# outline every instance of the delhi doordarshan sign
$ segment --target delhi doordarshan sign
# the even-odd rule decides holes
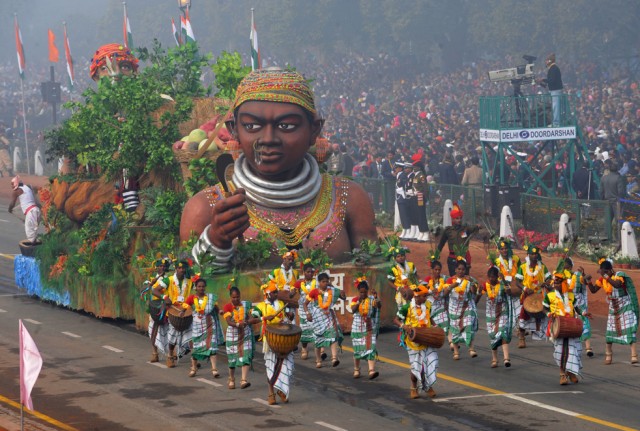
[[[543,128],[510,129],[512,130],[480,129],[480,134],[479,136],[481,141],[496,142],[507,142],[536,141],[557,140],[562,139],[566,140],[571,139],[576,139],[576,126],[569,127]]]

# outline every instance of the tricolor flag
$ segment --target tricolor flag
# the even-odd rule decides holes
[[[67,33],[66,22],[64,25],[64,45],[66,62],[67,70],[70,82],[70,87],[73,88],[75,81],[74,77],[73,62],[70,49],[69,41]]]
[[[24,79],[25,62],[25,58],[24,51],[21,34],[18,23],[17,16],[16,14],[15,19],[15,26],[14,24],[15,32],[16,46],[19,74],[22,79]]]
[[[254,16],[253,14],[254,10],[252,7],[251,12],[251,29],[250,33],[251,55],[251,60],[252,70],[256,70],[261,68],[261,64],[260,53],[258,43],[258,37],[254,21]]]
[[[49,61],[52,62],[58,62],[59,60],[59,52],[55,44],[55,36],[52,30],[48,28],[48,39],[49,57]]]
[[[181,39],[180,38],[181,43],[186,43],[186,36],[187,32],[186,29],[187,25],[186,24],[186,20],[185,16],[181,16]]]
[[[123,34],[124,44],[125,48],[133,49],[133,41],[131,29],[127,14],[126,6],[126,2],[123,2],[124,13],[123,24]]]
[[[42,358],[34,341],[23,324],[22,319],[19,319],[19,343],[20,365],[20,403],[30,410],[33,410],[33,404],[31,398],[31,393],[42,367]]]
[[[172,18],[171,22],[172,26],[172,30],[173,36],[177,46],[180,46],[181,44],[181,39],[180,34],[177,29],[175,23],[174,19]]]
[[[186,34],[185,32],[185,43],[195,42],[195,36],[192,29],[189,15],[189,11],[187,8],[186,12],[185,27]]]

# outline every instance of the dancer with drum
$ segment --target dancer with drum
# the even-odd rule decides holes
[[[409,253],[409,249],[401,246],[396,247],[391,247],[387,253],[393,260],[392,267],[389,269],[387,277],[389,281],[389,285],[396,291],[395,299],[398,309],[407,303],[406,294],[405,290],[407,290],[409,285],[417,283],[418,275],[414,263],[406,260],[406,254]]]
[[[486,311],[486,322],[492,356],[491,364],[491,368],[498,368],[498,347],[502,346],[503,358],[504,367],[511,367],[509,351],[509,345],[512,336],[514,315],[510,299],[517,292],[512,292],[515,288],[505,281],[501,272],[496,266],[492,266],[488,269],[487,276],[488,280],[484,284],[480,290],[479,295],[486,294],[487,298],[485,307]]]
[[[240,290],[235,286],[230,285],[229,290],[231,302],[225,305],[223,309],[223,318],[227,321],[226,342],[226,350],[228,361],[229,374],[228,385],[228,389],[235,389],[235,368],[241,368],[241,383],[240,388],[244,389],[250,386],[248,379],[248,372],[252,362],[254,350],[254,341],[252,327],[253,324],[260,323],[260,319],[251,316],[251,310],[252,306],[250,301],[242,301]]]
[[[606,341],[605,364],[609,366],[612,362],[612,343],[630,345],[631,353],[631,364],[639,363],[636,347],[636,333],[638,329],[639,312],[638,307],[638,299],[633,281],[627,274],[621,271],[614,272],[612,262],[603,258],[599,260],[601,276],[594,284],[590,276],[584,276],[590,291],[594,293],[601,289],[606,293],[609,308],[606,332]]]
[[[523,306],[518,317],[519,319],[519,339],[518,348],[526,348],[526,343],[525,339],[526,331],[534,328],[539,339],[543,339],[543,334],[541,330],[542,321],[545,317],[542,306],[542,301],[547,281],[551,279],[551,274],[541,260],[540,249],[534,245],[530,244],[525,246],[528,256],[528,261],[521,264],[516,275],[516,285],[522,292],[520,299]]]
[[[148,332],[152,346],[152,353],[150,361],[151,363],[159,362],[159,351],[165,354],[168,352],[168,338],[169,324],[166,315],[166,311],[163,300],[164,290],[161,286],[156,284],[158,280],[163,279],[171,264],[171,260],[166,258],[156,260],[155,265],[156,275],[150,278],[145,283],[148,287],[143,290],[142,295],[146,293],[147,289],[151,291],[151,297],[149,301],[149,310],[150,316],[148,328]]]
[[[280,267],[273,270],[269,275],[269,279],[275,281],[278,291],[289,291],[293,289],[295,282],[299,279],[299,274],[298,270],[294,268],[294,262],[297,257],[297,252],[294,250],[285,252],[282,256],[282,263]]]
[[[338,366],[340,362],[338,358],[338,347],[341,346],[343,339],[343,333],[335,312],[333,307],[339,299],[346,300],[345,292],[330,285],[329,275],[326,273],[320,273],[317,278],[317,288],[313,290],[308,294],[303,306],[308,321],[313,323],[315,339],[316,368],[322,368],[322,348],[330,347],[332,356],[332,367]],[[310,309],[309,305],[311,302],[315,302],[315,307]],[[310,310],[315,310],[315,314],[312,315]]]
[[[589,319],[590,315],[588,311],[588,290],[584,280],[584,269],[580,266],[577,271],[573,272],[573,261],[570,257],[564,258],[564,271],[569,290],[573,292],[576,306],[586,314],[579,316],[583,322],[583,332],[580,338],[581,341],[585,343],[586,353],[588,357],[593,357],[594,355],[591,345],[591,327]]]
[[[442,328],[449,337],[450,346],[453,350],[453,345],[451,342],[451,336],[449,332],[448,302],[444,291],[446,287],[446,280],[442,275],[442,264],[438,259],[437,252],[431,255],[429,264],[431,271],[431,276],[426,277],[424,281],[429,291],[427,299],[431,305],[431,318],[434,324]]]
[[[267,400],[270,406],[276,404],[276,393],[285,404],[289,399],[289,392],[293,377],[294,367],[293,349],[285,356],[278,355],[269,345],[266,338],[267,326],[272,325],[279,325],[286,317],[291,321],[294,317],[293,313],[286,307],[284,302],[278,299],[278,291],[274,281],[269,281],[269,283],[261,286],[263,292],[265,297],[264,301],[254,306],[251,313],[252,317],[262,320],[262,327],[261,334],[263,342],[263,350],[268,382],[268,396]]]
[[[298,281],[295,285],[295,289],[299,294],[299,309],[304,310],[304,304],[309,293],[313,290],[317,288],[317,280],[315,277],[316,270],[314,265],[310,262],[303,265],[303,279]],[[301,354],[301,359],[306,360],[308,357],[308,343],[315,343],[315,337],[314,333],[313,322],[307,320],[307,313],[301,312],[299,315],[300,326],[302,331],[301,340],[302,349]],[[313,301],[308,304],[308,306],[311,310],[310,314],[313,316],[314,312],[315,302]]]
[[[521,262],[518,256],[513,253],[512,242],[509,238],[501,237],[496,241],[499,255],[493,262],[499,270],[501,274],[501,280],[505,285],[509,285],[513,287],[512,292],[516,290],[515,284],[516,284],[514,280],[520,267]],[[519,296],[515,295],[507,295],[512,308],[512,312],[514,329],[517,329],[518,319],[522,306]]]
[[[467,275],[467,263],[463,256],[457,256],[458,263],[455,270],[455,275],[447,280],[447,286],[444,292],[449,298],[448,312],[449,322],[449,328],[453,350],[453,360],[459,360],[459,343],[463,343],[467,345],[470,357],[473,358],[477,357],[477,353],[474,348],[473,343],[475,335],[478,329],[477,312],[476,304],[477,300],[476,296],[478,288],[478,283],[474,278]]]
[[[379,330],[379,319],[381,303],[378,299],[376,290],[369,290],[369,285],[366,277],[362,276],[357,278],[354,283],[359,294],[353,298],[347,310],[353,313],[353,318],[351,330],[352,345],[354,352],[354,369],[353,378],[360,378],[360,363],[363,359],[367,361],[368,367],[368,376],[370,380],[377,378],[379,374],[375,369],[375,361],[378,354],[377,349],[377,338]]]
[[[410,379],[411,379],[410,398],[414,399],[419,398],[419,390],[425,391],[430,398],[436,398],[436,393],[433,387],[437,379],[437,372],[439,364],[438,353],[435,348],[420,344],[411,340],[409,334],[417,328],[428,328],[433,326],[431,315],[431,303],[427,301],[428,287],[422,285],[413,285],[413,298],[400,309],[394,319],[394,323],[402,329],[401,340],[401,345],[405,347],[408,353],[411,370]]]
[[[217,301],[217,295],[213,293],[207,293],[206,288],[207,284],[206,280],[196,275],[192,278],[195,285],[195,294],[188,296],[182,307],[192,309],[193,320],[191,330],[192,338],[191,369],[190,367],[189,377],[195,377],[198,367],[198,361],[204,361],[209,360],[211,364],[211,371],[214,378],[220,377],[217,367],[217,356],[218,346],[224,343],[223,335],[220,323],[219,314],[219,309]]]
[[[175,265],[175,272],[172,276],[158,279],[154,287],[159,287],[158,292],[162,294],[167,307],[169,315],[173,314],[175,321],[180,321],[184,316],[184,309],[181,305],[191,293],[192,287],[192,281],[189,276],[190,266],[189,262],[182,260]],[[168,353],[166,364],[168,368],[175,368],[178,357],[188,351],[191,340],[191,324],[184,328],[177,328],[170,316],[169,318],[170,323],[168,334],[169,355]]]
[[[584,314],[575,304],[575,297],[568,285],[563,271],[555,271],[553,277],[553,289],[546,294],[543,303],[547,316],[553,321],[547,332],[554,345],[554,358],[556,363],[560,368],[560,385],[567,385],[569,381],[573,383],[578,383],[582,364],[581,359],[582,347],[580,339],[582,332],[582,322],[577,316]]]

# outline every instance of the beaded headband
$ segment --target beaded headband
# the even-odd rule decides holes
[[[300,73],[292,71],[277,69],[260,69],[250,73],[242,80],[237,89],[236,96],[233,106],[233,110],[237,109],[243,103],[249,101],[266,101],[295,104],[310,112],[314,115],[317,113],[315,106],[313,92],[309,84]]]

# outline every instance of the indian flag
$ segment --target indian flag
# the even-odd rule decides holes
[[[186,34],[185,39],[185,43],[194,42],[196,41],[195,36],[193,32],[190,20],[188,8],[186,12],[185,27]]]
[[[64,27],[64,45],[67,71],[69,78],[71,90],[73,88],[75,81],[74,77],[73,60],[71,54],[68,36],[67,33],[67,27],[65,22]]]
[[[252,70],[260,69],[261,65],[260,53],[258,43],[258,37],[254,21],[254,10],[252,7],[251,12],[251,29],[250,33],[251,55],[251,60]]]
[[[25,63],[25,58],[24,51],[21,34],[17,18],[17,14],[15,17],[15,25],[14,23],[15,32],[16,46],[19,74],[22,79],[24,79]]]
[[[123,34],[124,44],[125,48],[133,49],[133,42],[132,33],[129,20],[127,14],[126,6],[126,2],[123,2],[124,11],[123,28]]]
[[[172,18],[171,22],[172,26],[172,31],[175,42],[177,46],[180,46],[181,42],[180,34],[177,29],[174,19]]]

